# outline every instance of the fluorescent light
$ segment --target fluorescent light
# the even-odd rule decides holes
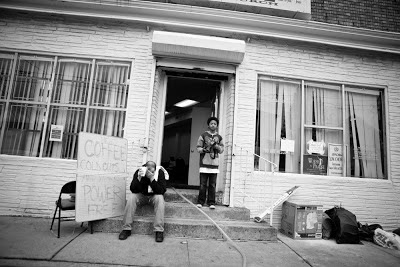
[[[200,102],[193,100],[189,99],[185,99],[185,100],[179,102],[173,105],[175,106],[183,108],[191,106],[196,104]]]
[[[171,113],[169,111],[165,111],[165,115],[169,115]]]

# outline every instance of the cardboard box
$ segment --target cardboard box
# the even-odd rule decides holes
[[[288,236],[294,239],[322,239],[322,223],[323,205],[312,205],[298,204],[286,201],[282,205],[282,212],[281,231]]]

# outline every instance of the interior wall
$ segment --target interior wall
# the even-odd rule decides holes
[[[192,113],[191,137],[190,146],[190,153],[189,170],[189,174],[188,185],[199,185],[199,169],[200,155],[197,151],[197,142],[199,137],[203,132],[207,130],[207,120],[211,114],[211,110],[212,109],[208,108],[194,107]]]
[[[190,149],[191,123],[190,121],[181,125],[169,127],[164,129],[164,133],[162,153],[162,158],[161,162],[168,162],[170,158],[174,156],[175,160],[180,157],[184,159],[186,165],[189,164]]]

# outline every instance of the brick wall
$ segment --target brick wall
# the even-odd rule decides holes
[[[331,24],[335,24],[360,28],[364,28],[376,30],[396,32],[400,32],[400,1],[396,0],[365,0],[361,1],[355,0],[311,0],[311,8],[312,20]]]

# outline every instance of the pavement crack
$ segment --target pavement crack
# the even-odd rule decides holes
[[[54,257],[62,250],[73,241],[83,233],[87,231],[87,229],[85,229],[85,230],[81,232],[69,241],[63,246],[52,255],[52,256],[49,260],[49,261],[53,260]]]
[[[282,240],[278,238],[279,242],[280,241],[292,251],[299,257],[307,264],[312,267],[313,267],[311,263],[297,252],[293,249],[287,244]]]
[[[188,261],[188,266],[190,267],[191,266],[190,262],[190,258],[189,245],[189,241],[186,242],[187,247],[187,251]]]

